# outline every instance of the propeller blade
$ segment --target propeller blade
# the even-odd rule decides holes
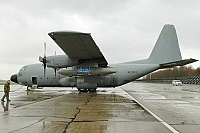
[[[46,74],[46,64],[44,64],[44,78]]]
[[[54,73],[56,78],[56,68],[54,68]]]
[[[44,42],[44,56],[46,59],[46,42]]]
[[[46,63],[47,63],[46,57],[47,59],[46,54],[46,42],[44,42],[44,57],[42,58],[39,57],[40,60],[42,60],[44,67],[44,78],[46,74],[46,65],[47,67]]]

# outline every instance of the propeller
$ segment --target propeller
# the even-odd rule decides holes
[[[39,56],[39,61],[43,63],[44,69],[44,78],[46,74],[47,61],[46,50],[46,44],[44,41],[44,57]],[[54,68],[55,78],[56,76],[56,72],[57,68]],[[54,58],[53,60],[53,65],[54,63]],[[56,56],[56,52],[55,50],[55,54]]]
[[[54,68],[54,73],[56,78],[56,70],[58,69]],[[56,50],[55,52],[55,57],[56,55]],[[54,63],[54,58],[53,61]]]
[[[46,68],[47,64],[46,66],[47,62],[46,57],[47,59],[46,54],[46,43],[44,41],[44,57],[39,56],[39,61],[43,63],[44,67],[44,78],[45,76],[46,72]]]

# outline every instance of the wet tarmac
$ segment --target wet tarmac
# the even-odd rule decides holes
[[[135,82],[137,83],[132,83],[127,85],[123,87],[126,92],[127,92],[133,97],[140,103],[151,111],[171,126],[179,132],[182,133],[200,133],[200,85],[191,85],[185,84],[182,86],[173,86],[170,84],[165,84],[143,83],[139,83]]]
[[[190,85],[185,85],[182,87],[174,87],[169,84],[164,84],[142,83],[135,82],[116,88],[98,88],[97,92],[93,93],[80,93],[74,88],[45,88],[40,90],[30,91],[26,91],[26,87],[22,87],[18,85],[12,85],[10,96],[11,102],[7,102],[1,103],[2,107],[0,107],[0,132],[20,133],[25,132],[36,133],[34,132],[43,133],[58,133],[62,132],[73,133],[120,133],[124,132],[129,133],[135,132],[148,133],[169,133],[178,131],[182,133],[190,132],[199,133],[200,131],[200,94],[200,86]],[[4,93],[0,90],[0,98]],[[0,87],[3,91],[3,86]]]

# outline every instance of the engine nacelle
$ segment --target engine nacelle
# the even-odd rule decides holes
[[[49,56],[46,58],[47,64],[46,62],[47,66],[47,67],[56,68],[60,68],[71,67],[78,64],[78,60],[72,59],[70,58],[66,55],[56,55],[54,56]]]

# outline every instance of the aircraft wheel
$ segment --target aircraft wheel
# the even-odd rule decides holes
[[[27,86],[27,91],[30,91],[29,86]]]
[[[85,89],[77,89],[81,92],[87,92],[89,90]]]
[[[96,89],[88,89],[89,92],[96,92]]]

